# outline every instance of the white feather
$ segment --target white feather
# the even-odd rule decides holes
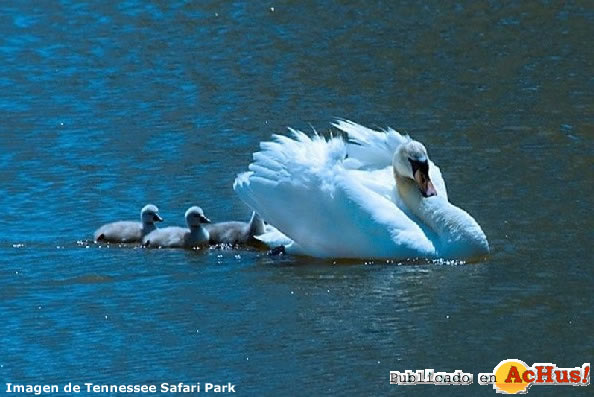
[[[319,257],[346,258],[411,258],[418,257],[433,258],[439,256],[442,249],[440,239],[407,208],[399,194],[392,171],[392,159],[397,148],[411,139],[392,130],[375,131],[346,120],[335,122],[335,127],[348,134],[349,142],[340,137],[325,138],[316,134],[310,137],[302,132],[290,129],[293,137],[274,135],[273,141],[260,143],[261,152],[255,153],[248,172],[240,174],[235,180],[234,189],[243,201],[277,229],[271,228],[258,238],[272,246],[292,242],[293,252]],[[447,192],[439,168],[430,162],[430,176],[440,197],[447,203]]]

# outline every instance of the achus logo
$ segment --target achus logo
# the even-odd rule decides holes
[[[479,374],[479,384],[492,384],[494,388],[498,393],[507,394],[526,394],[532,385],[557,385],[580,386],[588,386],[590,383],[590,363],[584,363],[581,367],[565,368],[560,368],[551,363],[535,363],[529,366],[523,361],[516,359],[508,359],[500,362],[494,369],[493,374]],[[488,382],[480,379],[485,379],[489,378]]]

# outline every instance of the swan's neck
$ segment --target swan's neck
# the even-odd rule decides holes
[[[398,191],[400,197],[409,210],[436,233],[439,233],[439,227],[435,205],[434,204],[443,205],[444,198],[439,196],[428,198],[423,197],[415,181],[410,179],[396,174],[396,178]]]
[[[199,243],[201,242],[208,241],[209,239],[209,234],[207,230],[201,225],[196,225],[198,226],[191,226],[189,227],[192,240]]]
[[[154,222],[142,222],[142,230],[144,234],[147,234],[156,229]]]
[[[423,197],[414,180],[396,175],[397,188],[400,196],[406,207],[437,235],[439,239],[437,248],[439,256],[447,258],[467,258],[486,255],[489,251],[488,243],[482,229],[470,215],[463,210],[449,203],[444,196]]]

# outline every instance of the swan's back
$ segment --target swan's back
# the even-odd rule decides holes
[[[143,229],[142,223],[133,221],[118,221],[103,225],[94,232],[94,241],[100,241],[116,243],[134,243],[141,242],[143,236],[153,230],[155,228],[149,229],[147,228]]]
[[[185,248],[187,239],[190,233],[190,229],[174,226],[169,226],[171,227],[160,228],[153,231],[143,238],[143,244],[150,247],[179,248]]]
[[[264,233],[265,230],[263,221],[259,215],[254,212],[250,221],[249,222],[231,221],[203,225],[209,234],[209,242],[212,244],[229,244],[233,245],[238,244],[246,244],[257,241],[254,237]]]

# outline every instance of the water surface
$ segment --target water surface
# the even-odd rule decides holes
[[[573,368],[593,357],[592,265],[593,61],[594,14],[588,2],[428,2],[301,2],[65,1],[54,2],[11,2],[0,7],[0,206],[2,213],[0,224],[0,378],[3,382],[60,384],[89,381],[94,383],[233,382],[241,395],[308,395],[408,393],[494,395],[489,387],[410,388],[388,385],[388,371],[430,368],[447,371],[488,372],[506,357]],[[212,220],[249,219],[250,211],[232,192],[234,175],[245,170],[259,142],[290,127],[326,132],[333,117],[346,117],[373,127],[392,126],[424,142],[445,176],[451,201],[474,215],[491,242],[492,256],[480,263],[458,266],[360,262],[341,264],[301,258],[270,258],[260,251],[190,251],[107,248],[85,243],[97,226],[115,219],[136,219],[143,204],[157,203],[168,225],[182,224],[184,210],[199,203]],[[534,388],[531,393],[585,395],[588,388]]]

